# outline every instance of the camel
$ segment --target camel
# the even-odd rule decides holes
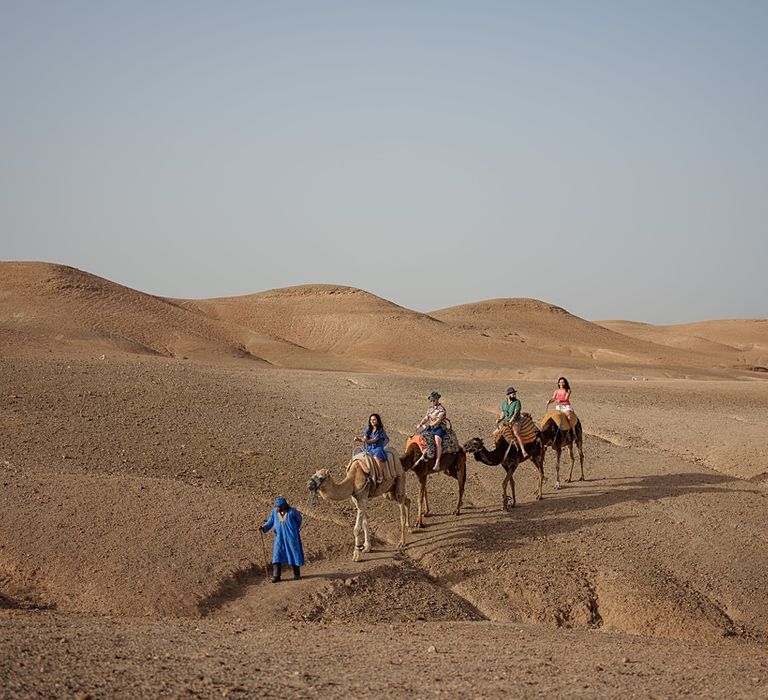
[[[368,553],[371,549],[367,515],[368,499],[381,496],[398,503],[400,514],[401,536],[397,549],[402,549],[405,544],[406,530],[409,526],[410,508],[410,500],[406,494],[406,475],[403,471],[394,477],[387,477],[379,484],[374,483],[363,470],[361,461],[354,457],[347,466],[345,478],[340,482],[333,481],[328,469],[320,469],[309,479],[308,486],[310,490],[310,502],[313,504],[318,494],[327,500],[343,500],[351,496],[357,510],[357,514],[353,531],[355,542],[352,560],[358,562],[362,553]],[[397,455],[391,448],[386,448],[389,457],[396,466]],[[361,544],[361,530],[363,534],[363,541]]]
[[[553,488],[560,489],[560,462],[562,449],[566,446],[569,448],[571,461],[571,468],[566,482],[571,482],[575,460],[573,450],[573,439],[570,430],[561,430],[552,420],[548,420],[541,430],[541,438],[545,449],[551,446],[555,450],[557,455],[556,470],[556,481]],[[579,452],[581,473],[579,480],[581,481],[585,480],[584,469],[583,436],[581,422],[577,419],[575,430],[576,434],[575,443]]]
[[[536,500],[541,500],[544,475],[544,459],[545,449],[538,432],[535,440],[524,445],[529,456],[523,459],[519,449],[515,444],[509,449],[509,443],[501,434],[493,450],[489,452],[485,447],[481,438],[477,437],[470,439],[462,448],[468,453],[472,453],[476,460],[488,465],[502,465],[506,473],[502,486],[503,493],[502,498],[503,510],[509,510],[516,505],[515,485],[513,476],[517,466],[529,458],[537,469],[539,474],[538,486],[536,494]],[[512,497],[510,506],[507,491],[507,484],[511,484]]]
[[[443,472],[457,479],[459,487],[458,501],[454,514],[460,516],[466,480],[466,454],[461,448],[456,452],[444,452],[441,458],[440,471],[431,471],[435,463],[435,457],[418,461],[422,453],[417,444],[411,443],[407,445],[405,453],[400,456],[400,462],[405,472],[413,470],[419,481],[420,485],[418,517],[414,526],[421,528],[425,526],[423,520],[429,513],[427,494],[427,478],[431,475]]]

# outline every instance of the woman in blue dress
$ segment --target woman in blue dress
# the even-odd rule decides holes
[[[380,483],[385,473],[385,467],[387,460],[387,455],[384,449],[389,441],[388,435],[385,431],[381,418],[378,413],[372,413],[369,417],[368,423],[365,431],[363,437],[355,437],[354,441],[363,443],[363,450],[367,452],[373,456],[377,463],[377,470],[376,481]]]
[[[275,506],[266,522],[258,527],[261,532],[267,532],[274,527],[273,568],[272,584],[281,581],[281,567],[282,563],[289,564],[293,567],[294,579],[300,579],[300,567],[304,565],[304,553],[300,535],[302,516],[298,510],[290,506],[284,497],[278,497],[275,501]]]

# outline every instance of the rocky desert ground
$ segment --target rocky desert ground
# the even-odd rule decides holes
[[[714,320],[676,326],[584,320],[544,301],[509,297],[421,314],[349,287],[308,285],[225,299],[184,300],[153,297],[82,271],[53,264],[3,262],[0,273],[0,698],[262,697],[565,697],[768,697],[768,431],[768,319]],[[441,473],[428,478],[431,515],[398,552],[398,508],[377,498],[370,505],[373,551],[352,562],[354,507],[350,501],[309,503],[308,476],[323,467],[340,480],[369,412],[380,412],[394,447],[401,451],[436,388],[462,442],[479,435],[488,443],[505,387],[516,385],[525,410],[540,419],[559,375],[567,375],[584,429],[585,479],[567,482],[571,458],[563,453],[560,489],[555,489],[555,454],[547,452],[543,499],[535,500],[536,471],[528,461],[515,472],[517,506],[502,509],[502,470],[469,458],[463,513],[455,516],[457,481]],[[305,513],[303,537],[308,560],[302,580],[271,584],[265,576],[264,544],[258,529],[279,494]],[[415,517],[417,480],[407,479]]]

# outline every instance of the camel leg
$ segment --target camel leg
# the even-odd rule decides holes
[[[560,488],[560,462],[561,458],[562,446],[556,444],[554,447],[557,456],[556,461],[556,480],[554,486],[555,491]]]
[[[571,464],[568,478],[567,478],[566,482],[569,483],[571,482],[573,469],[575,463],[575,459],[573,449],[573,442],[572,440],[568,442],[569,453],[570,453]]]
[[[538,487],[536,496],[536,500],[541,500],[543,496],[544,467],[543,462],[543,457],[531,459],[538,470]]]
[[[361,553],[363,550],[363,545],[361,541],[361,536],[363,516],[362,504],[358,499],[354,499],[357,509],[357,515],[353,531],[355,543],[352,560],[355,562],[359,561]]]
[[[426,503],[426,475],[417,474],[420,483],[419,490],[419,504],[416,527],[423,528],[424,526],[423,520],[424,516],[424,507]]]
[[[514,484],[513,471],[509,470],[505,470],[505,477],[502,484],[503,496],[503,506],[504,510],[508,510],[516,505],[515,488]],[[512,496],[512,503],[510,507],[509,503],[509,498],[507,494],[507,488],[508,484],[511,484]]]
[[[367,511],[367,507],[368,501],[366,496],[364,499],[360,499],[363,501],[362,520],[362,526],[364,538],[363,545],[363,552],[367,553],[371,551],[371,547],[369,529],[368,524]]]
[[[585,481],[584,470],[584,456],[583,449],[581,441],[577,441],[577,447],[579,454],[581,475],[579,481]]]
[[[405,545],[406,530],[409,526],[410,499],[407,497],[405,475],[396,479],[391,491],[386,494],[387,498],[397,501],[400,515],[401,535],[398,545],[398,549],[402,549]]]
[[[454,514],[458,516],[461,514],[461,508],[463,501],[463,496],[465,488],[466,478],[466,457],[460,452],[458,457],[459,463],[457,466],[457,479],[459,487],[458,503]]]

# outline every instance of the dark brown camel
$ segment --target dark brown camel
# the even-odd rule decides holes
[[[506,474],[502,485],[503,495],[503,509],[508,510],[516,505],[515,487],[513,476],[517,466],[529,458],[538,471],[539,476],[536,500],[541,500],[544,475],[543,468],[545,449],[538,432],[535,441],[524,444],[529,457],[523,458],[518,446],[514,445],[509,449],[509,443],[501,434],[492,452],[486,449],[481,438],[477,437],[470,439],[463,447],[467,453],[472,453],[477,461],[493,466],[501,464],[505,470]],[[507,484],[511,484],[512,501],[510,506],[507,491]]]
[[[401,465],[405,471],[413,471],[420,483],[419,506],[415,527],[424,527],[423,518],[430,513],[427,498],[427,477],[443,472],[457,479],[459,487],[458,503],[454,515],[460,515],[466,480],[466,454],[461,448],[456,452],[442,454],[439,471],[431,471],[435,463],[435,457],[418,461],[422,453],[417,444],[411,443],[407,445],[404,455],[400,456]]]
[[[540,432],[545,451],[547,447],[552,447],[557,453],[555,490],[560,487],[560,462],[562,449],[567,446],[570,452],[571,464],[569,475],[566,482],[571,482],[573,470],[575,462],[573,447],[574,441],[570,430],[561,430],[552,420],[548,420]],[[576,435],[575,442],[577,448],[579,452],[581,473],[579,480],[581,481],[585,480],[584,469],[583,436],[581,422],[577,419],[575,430]]]

